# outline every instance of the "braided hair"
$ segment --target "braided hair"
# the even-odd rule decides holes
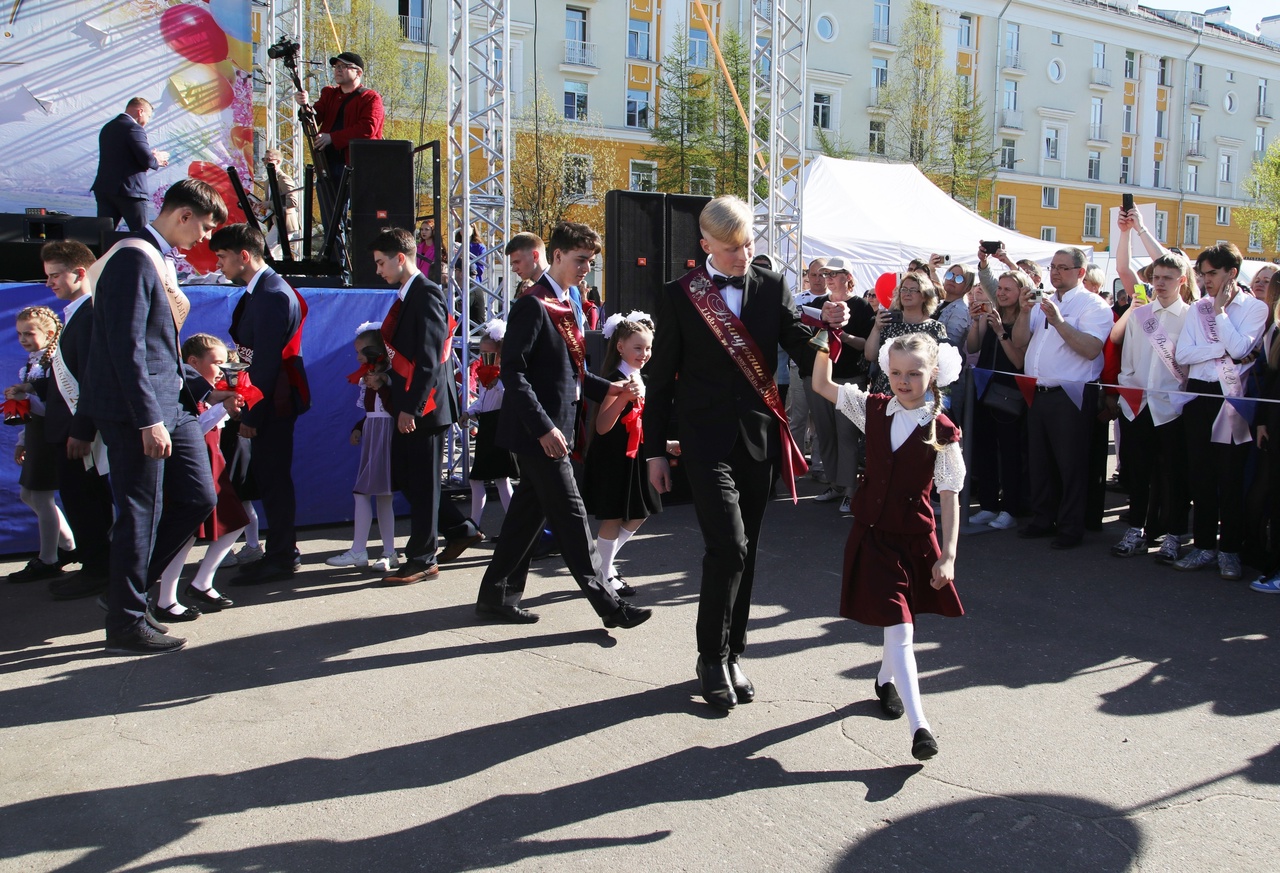
[[[928,391],[932,393],[933,398],[928,435],[924,442],[936,451],[941,451],[946,445],[939,442],[937,435],[937,417],[941,414],[943,406],[942,392],[937,384],[936,368],[938,363],[939,348],[938,343],[931,334],[924,333],[910,333],[893,339],[889,346],[889,355],[896,351],[912,355],[920,359],[926,372],[930,373]]]
[[[63,327],[62,321],[56,312],[47,306],[32,306],[22,309],[17,315],[15,322],[30,321],[40,326],[45,330],[52,330],[54,335],[45,349],[39,363],[44,372],[49,372],[52,358],[56,350],[58,341]]]

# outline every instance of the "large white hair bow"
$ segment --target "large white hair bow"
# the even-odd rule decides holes
[[[937,373],[936,380],[938,387],[945,387],[953,383],[959,377],[963,362],[958,349],[949,343],[943,342],[938,342]],[[887,375],[889,371],[889,351],[893,341],[891,340],[882,344],[879,351],[879,364],[882,372]]]

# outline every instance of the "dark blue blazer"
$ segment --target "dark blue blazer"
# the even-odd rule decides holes
[[[95,291],[93,328],[88,371],[81,383],[82,398],[79,409],[96,421],[124,422],[140,429],[161,422],[170,430],[176,425],[183,380],[176,329],[162,281],[148,255],[126,248],[110,258],[98,280]],[[145,230],[131,235],[159,249],[152,235]]]
[[[100,197],[122,196],[146,199],[150,195],[146,182],[147,170],[157,170],[159,166],[150,146],[144,128],[128,115],[122,113],[104,125],[99,134],[99,162],[97,175],[90,190]]]
[[[44,431],[47,443],[64,444],[70,436],[90,442],[97,432],[91,417],[87,414],[82,400],[74,417],[56,382],[51,373],[36,381],[34,387],[46,406]],[[89,359],[93,326],[93,300],[90,296],[80,304],[59,335],[58,346],[68,370],[80,385],[81,398],[84,396],[84,378]]]
[[[283,350],[301,326],[301,307],[293,290],[281,276],[270,268],[264,268],[251,293],[242,294],[233,313],[230,333],[237,345],[253,350],[248,372],[251,383],[264,393],[264,400],[243,413],[242,424],[259,429],[268,417],[295,417],[307,408],[303,394],[294,385],[289,375],[302,386],[307,385],[301,354],[287,361],[282,360]]]
[[[505,390],[496,435],[497,444],[513,452],[543,455],[538,439],[555,428],[560,430],[569,446],[573,448],[576,435],[575,421],[578,413],[577,380],[568,348],[541,301],[528,294],[512,303],[506,334],[503,341],[500,376]],[[603,402],[611,383],[588,371],[582,388],[585,399]],[[544,275],[536,284],[551,288]]]
[[[407,412],[420,418],[418,425],[431,430],[440,430],[456,422],[459,414],[458,387],[451,346],[447,346],[449,309],[442,289],[419,272],[412,281],[402,304],[392,343],[395,349],[414,361],[415,367],[412,379],[408,382],[393,370],[389,373],[390,381],[391,411],[395,414]],[[434,403],[433,408],[424,412],[429,400]]]

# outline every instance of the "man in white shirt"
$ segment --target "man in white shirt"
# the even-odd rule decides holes
[[[1168,252],[1151,264],[1151,282],[1156,299],[1131,311],[1125,325],[1118,384],[1141,391],[1123,393],[1119,399],[1121,464],[1126,472],[1130,498],[1129,527],[1121,541],[1110,550],[1117,558],[1145,554],[1153,534],[1165,533],[1157,560],[1163,563],[1177,562],[1186,533],[1190,506],[1188,493],[1185,432],[1181,414],[1188,398],[1181,393],[1186,377],[1186,368],[1176,363],[1175,350],[1190,306],[1184,298],[1190,296],[1182,256]],[[1163,511],[1152,514],[1160,520],[1162,530],[1147,529],[1152,479],[1157,470],[1165,483],[1159,498]]]
[[[1012,331],[1016,347],[1026,350],[1025,373],[1037,379],[1036,394],[1028,413],[1030,476],[1033,521],[1018,533],[1023,539],[1056,536],[1050,545],[1058,550],[1077,547],[1083,539],[1091,422],[1096,419],[1097,389],[1092,384],[1101,374],[1103,344],[1113,325],[1112,313],[1103,300],[1080,285],[1087,267],[1084,252],[1074,247],[1056,251],[1050,266],[1050,282],[1056,293],[1045,297],[1032,290],[1024,294],[1021,311]]]
[[[1178,363],[1188,368],[1187,390],[1195,395],[1184,408],[1191,495],[1194,506],[1194,548],[1173,566],[1181,570],[1196,570],[1217,564],[1221,578],[1235,580],[1243,576],[1239,554],[1244,534],[1244,470],[1252,437],[1248,423],[1221,396],[1243,396],[1243,379],[1252,362],[1243,362],[1262,335],[1267,316],[1267,305],[1239,287],[1237,277],[1243,257],[1233,244],[1222,244],[1205,249],[1196,260],[1196,270],[1206,295],[1192,307],[1186,318],[1175,355]]]

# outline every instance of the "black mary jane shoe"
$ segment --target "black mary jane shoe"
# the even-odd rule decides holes
[[[616,596],[623,598],[629,598],[635,596],[637,592],[635,588],[627,583],[621,576],[614,576],[609,580],[611,584],[616,581],[619,587],[614,589]]]
[[[167,622],[172,623],[193,621],[199,618],[201,614],[200,610],[194,606],[186,606],[183,612],[179,613],[173,611],[173,607],[161,607],[157,604],[151,608],[150,612],[158,619],[162,622]]]
[[[202,613],[215,612],[234,606],[234,601],[224,596],[213,596],[207,591],[203,591],[189,585],[186,590],[185,596],[189,603],[198,608]]]

